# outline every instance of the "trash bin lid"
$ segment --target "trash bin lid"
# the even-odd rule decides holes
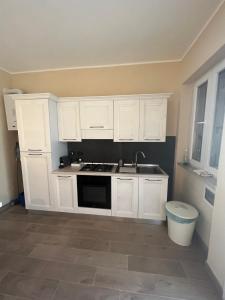
[[[166,210],[173,215],[183,219],[192,220],[197,219],[197,218],[199,214],[197,210],[192,206],[186,203],[178,201],[171,201],[166,203]]]

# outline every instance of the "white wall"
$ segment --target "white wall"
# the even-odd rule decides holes
[[[177,166],[176,170],[175,199],[189,203],[196,207],[200,213],[200,216],[196,225],[196,229],[202,240],[207,248],[209,245],[213,208],[204,199],[204,194],[206,185],[204,180],[198,176],[186,170],[179,166]],[[177,160],[178,162],[182,161],[185,148],[190,148],[191,131],[192,123],[193,97],[193,93],[194,85],[190,84],[188,85],[183,85],[181,92],[182,96],[180,106],[180,118],[178,136],[178,143]]]
[[[211,233],[209,245],[208,263],[211,269],[216,276],[222,288],[225,283],[225,129],[223,132],[222,149],[220,157],[219,167],[218,174],[218,181],[216,193],[215,204],[213,214]]]
[[[10,86],[10,78],[9,74],[5,72],[0,70],[0,201],[4,205],[8,203],[12,200],[16,198],[17,194],[16,175],[16,163],[15,159],[14,150],[15,144],[17,140],[17,133],[8,131],[6,123],[5,111],[3,98],[2,94],[2,90],[4,87],[9,88]]]
[[[224,256],[225,246],[225,161],[225,141],[223,141],[221,159],[215,201],[215,206],[213,211],[209,211],[208,204],[204,203],[203,194],[204,183],[197,179],[195,175],[177,166],[175,182],[175,199],[182,200],[193,203],[200,210],[200,218],[198,224],[197,229],[202,239],[209,248],[209,252],[208,263],[219,283],[224,287],[225,275],[225,260]],[[181,160],[185,149],[189,144],[190,130],[192,107],[192,102],[193,86],[184,83],[193,83],[192,79],[197,77],[203,75],[202,71],[207,69],[210,65],[212,68],[212,61],[218,62],[218,56],[222,60],[225,56],[224,52],[225,46],[225,1],[221,8],[206,28],[184,59],[182,63],[182,79],[184,84],[181,90],[180,115],[179,117],[177,155],[177,162]]]

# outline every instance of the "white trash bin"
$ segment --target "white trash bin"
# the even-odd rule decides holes
[[[182,246],[189,246],[191,243],[193,234],[195,227],[196,221],[199,215],[198,211],[192,206],[188,204],[178,201],[171,201],[166,203],[166,211],[168,222],[168,234],[171,240],[178,244]]]

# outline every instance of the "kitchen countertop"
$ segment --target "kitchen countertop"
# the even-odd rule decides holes
[[[52,174],[61,175],[83,175],[102,176],[110,176],[129,177],[147,177],[168,178],[168,175],[160,168],[163,172],[163,174],[151,174],[131,173],[116,173],[117,165],[114,165],[114,166],[111,172],[103,172],[83,171],[79,171],[81,167],[77,166],[68,166],[64,168],[61,169],[59,168],[53,171]],[[140,166],[150,166],[148,165],[137,165]]]

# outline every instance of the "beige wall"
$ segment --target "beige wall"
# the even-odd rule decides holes
[[[8,131],[6,123],[4,104],[2,94],[2,88],[10,88],[10,77],[7,73],[0,70],[0,201],[3,205],[14,199],[17,195],[16,174],[16,164],[14,152],[15,143],[17,140],[17,133]]]
[[[58,96],[92,96],[103,95],[124,94],[147,93],[176,92],[170,99],[168,106],[168,114],[167,135],[176,135],[178,114],[179,95],[178,91],[180,85],[181,63],[162,63],[160,64],[151,64],[101,68],[78,69],[30,73],[18,74],[12,75],[11,86],[17,88],[24,90],[26,93],[39,92],[51,92]]]
[[[224,256],[225,242],[225,186],[224,182],[225,176],[225,129],[223,133],[222,148],[222,152],[220,158],[218,174],[218,179],[214,210],[213,213],[211,234],[210,238],[209,247],[208,263],[214,273],[217,277],[221,286],[225,288],[225,260]],[[225,121],[224,124],[225,127]]]

